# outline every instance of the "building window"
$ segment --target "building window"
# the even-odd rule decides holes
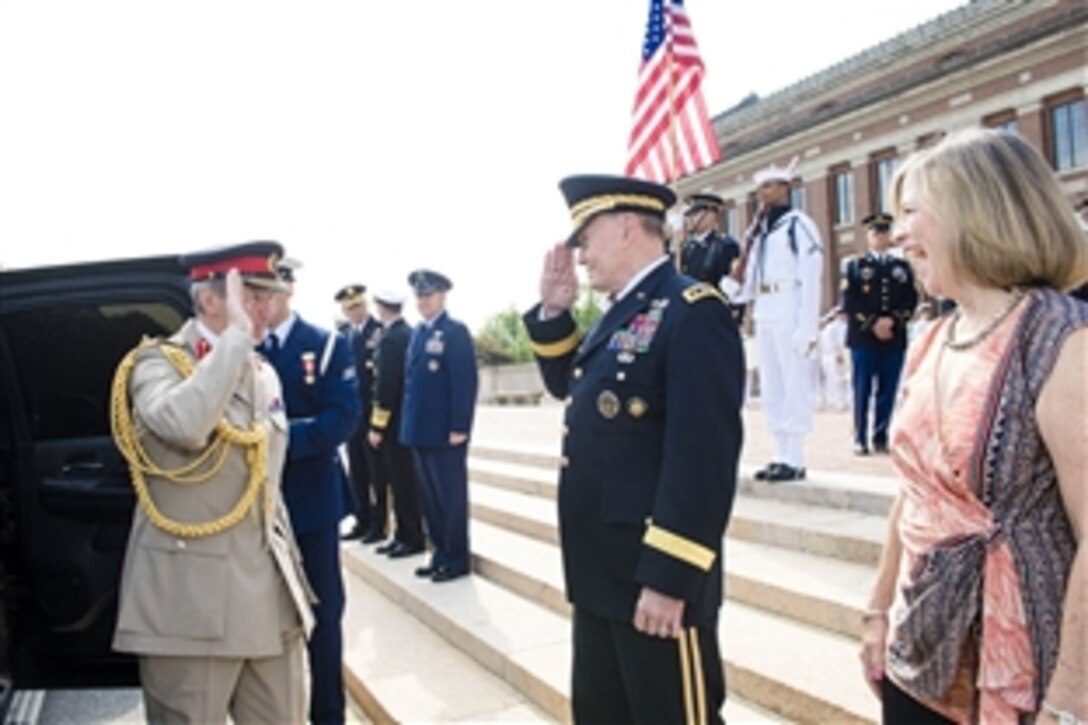
[[[793,179],[790,191],[790,205],[792,208],[804,212],[806,209],[806,198],[805,189],[800,179]]]
[[[1018,118],[1014,110],[1009,109],[986,116],[983,120],[983,125],[988,128],[1007,133],[1014,134],[1019,134]]]
[[[852,224],[854,220],[854,187],[852,170],[848,167],[839,167],[830,171],[831,178],[832,218],[836,226]]]
[[[885,212],[890,211],[888,197],[892,178],[898,163],[894,149],[874,155],[870,168],[872,172],[871,183],[871,195],[874,201],[873,205],[874,211]]]
[[[1056,170],[1061,171],[1081,166],[1088,165],[1088,124],[1086,120],[1086,100],[1082,97],[1060,102],[1050,106],[1048,115],[1049,125],[1049,148],[1051,161]]]

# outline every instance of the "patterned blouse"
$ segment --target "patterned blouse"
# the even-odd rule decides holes
[[[941,431],[937,431],[936,368],[950,319],[932,325],[911,351],[892,435],[892,455],[904,496],[898,531],[903,549],[886,669],[894,683],[924,704],[956,722],[1015,723],[1023,713],[1034,713],[1056,662],[1062,603],[1076,545],[1060,496],[1056,475],[1035,422],[1035,403],[1068,333],[1088,324],[1088,306],[1049,290],[1034,290],[979,345],[962,354],[971,356],[952,389],[946,389],[940,405]]]

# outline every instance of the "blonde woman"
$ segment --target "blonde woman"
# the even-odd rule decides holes
[[[1017,136],[974,130],[957,134],[909,159],[892,180],[892,205],[898,222],[896,234],[929,294],[955,299],[958,309],[930,327],[911,350],[892,435],[892,458],[902,486],[891,512],[883,555],[867,611],[861,657],[866,679],[882,699],[885,723],[1083,721],[1088,718],[1084,626],[1088,560],[1083,546],[1088,506],[1088,306],[1060,292],[1085,275],[1085,252],[1081,232],[1053,173],[1037,152]]]

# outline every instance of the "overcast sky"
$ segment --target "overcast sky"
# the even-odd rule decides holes
[[[296,304],[303,314],[326,325],[337,311],[331,295],[345,283],[404,287],[408,271],[424,265],[451,276],[450,311],[476,329],[488,316],[513,304],[524,307],[535,301],[539,263],[546,248],[568,231],[569,218],[556,184],[567,173],[621,172],[647,9],[647,0],[135,0],[123,1],[0,0],[0,264],[11,267],[166,253],[256,239],[277,239],[302,261]],[[765,95],[964,3],[951,0],[688,0],[687,7],[707,68],[705,95],[712,115],[728,108],[752,91]]]

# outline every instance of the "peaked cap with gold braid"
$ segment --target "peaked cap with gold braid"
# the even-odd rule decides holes
[[[564,178],[559,185],[569,207],[572,218],[573,229],[567,241],[568,246],[577,246],[577,238],[586,225],[599,214],[608,212],[631,211],[642,213],[664,219],[667,211],[677,201],[674,192],[667,187],[656,183],[629,177],[601,175],[580,175]]]

